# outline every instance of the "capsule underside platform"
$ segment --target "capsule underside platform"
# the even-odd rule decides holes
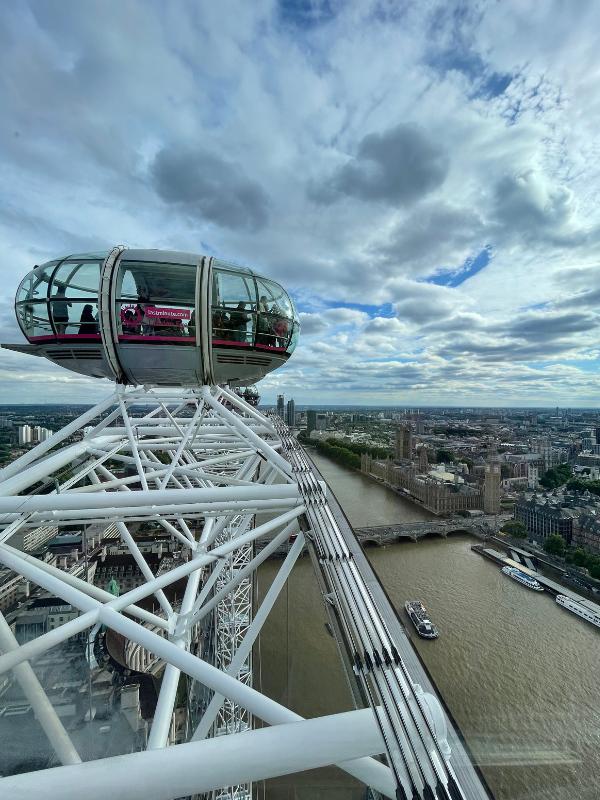
[[[63,367],[88,376],[109,378],[124,384],[170,386],[228,383],[235,385],[251,384],[285,363],[295,348],[299,332],[299,319],[292,301],[280,285],[247,269],[202,255],[170,251],[115,248],[111,252],[73,255],[38,266],[23,279],[17,293],[15,308],[18,322],[29,344],[7,344],[5,348],[48,358]]]

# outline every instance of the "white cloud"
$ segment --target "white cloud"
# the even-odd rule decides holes
[[[307,16],[275,1],[170,4],[99,2],[52,4],[33,0],[0,8],[0,96],[4,123],[0,132],[1,273],[0,326],[6,341],[19,337],[9,309],[20,278],[32,266],[53,255],[123,244],[212,252],[263,270],[304,298],[304,342],[286,368],[263,382],[266,398],[278,387],[307,401],[436,402],[592,403],[598,290],[600,102],[595,79],[600,63],[596,42],[600,8],[594,4],[484,2],[475,9],[458,2],[383,6],[375,1],[334,5]],[[87,399],[88,383],[49,364],[13,354],[0,365],[0,399],[14,398],[11,375],[30,382],[32,398]],[[489,265],[455,289],[419,282],[444,267],[456,270],[489,245],[495,254]],[[390,304],[398,319],[387,317]]]

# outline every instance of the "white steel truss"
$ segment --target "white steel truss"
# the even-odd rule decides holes
[[[252,688],[252,647],[305,542],[299,523],[307,509],[290,463],[281,455],[281,440],[271,422],[227,388],[209,387],[183,391],[117,388],[113,394],[0,472],[0,562],[38,587],[35,591],[61,599],[75,609],[70,619],[21,642],[0,615],[0,675],[12,671],[62,766],[0,778],[0,797],[29,796],[35,786],[47,798],[103,798],[118,785],[118,798],[170,798],[206,794],[221,798],[250,798],[251,781],[334,763],[386,796],[394,797],[395,785],[389,768],[371,756],[384,753],[384,743],[372,710],[362,710],[308,721]],[[79,738],[66,729],[36,673],[36,661],[81,634],[90,648],[110,647],[117,636],[125,676],[149,672],[162,675],[154,715],[132,748],[117,758],[82,757]],[[26,540],[21,534],[48,525],[81,527],[95,544],[78,555],[87,568],[45,560],[15,545]],[[136,579],[117,588],[94,584],[86,560],[101,562],[109,547],[126,556],[129,571]],[[252,616],[252,572],[291,537],[296,537],[263,601]],[[156,568],[144,544],[149,536],[165,545],[168,553]],[[252,730],[253,716],[273,727]],[[131,686],[121,687],[121,705],[124,701]],[[89,658],[90,670],[96,669],[96,656]],[[94,714],[90,698],[89,724]]]
[[[216,666],[224,672],[228,671],[235,655],[247,634],[252,618],[252,581],[247,569],[252,560],[253,547],[250,543],[229,554],[225,567],[219,574],[215,583],[215,597],[223,596],[214,611],[215,618]],[[252,730],[252,718],[249,712],[238,704],[226,698],[222,704],[213,725],[213,736],[220,736]],[[249,782],[232,786],[222,787],[213,793],[214,800],[252,800],[252,787]],[[216,544],[224,544],[241,530],[251,523],[251,518],[234,518],[235,525],[226,527],[216,540]],[[246,685],[252,686],[252,657],[251,650],[236,672],[229,673]],[[235,587],[227,592],[229,586]],[[239,577],[244,572],[245,576]]]

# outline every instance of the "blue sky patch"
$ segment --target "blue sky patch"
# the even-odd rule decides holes
[[[460,285],[486,267],[489,263],[492,257],[492,248],[489,244],[475,256],[467,258],[463,264],[458,268],[443,268],[438,270],[435,274],[424,279],[426,282],[448,287],[455,288]]]
[[[336,301],[319,298],[318,300],[302,300],[296,297],[293,292],[290,292],[297,306],[299,312],[312,313],[317,313],[321,311],[340,308],[357,310],[367,314],[370,318],[381,317],[392,318],[396,316],[391,302],[379,305],[373,305],[350,302]]]
[[[333,19],[336,14],[335,2],[332,0],[279,0],[278,5],[280,17],[286,23],[291,24],[301,29],[309,30]]]

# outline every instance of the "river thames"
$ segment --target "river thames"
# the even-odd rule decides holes
[[[599,800],[597,776],[600,771],[600,718],[598,692],[600,681],[600,631],[557,606],[548,594],[531,592],[502,575],[498,567],[470,550],[473,539],[461,535],[443,540],[434,537],[366,551],[386,590],[405,622],[404,601],[415,598],[424,602],[441,633],[437,641],[424,641],[410,635],[497,800]],[[334,641],[327,632],[323,605],[309,558],[302,559],[297,564],[262,633],[255,651],[255,686],[302,715],[309,717],[350,709],[353,705]],[[367,478],[310,453],[354,527],[430,518],[428,513]],[[272,800],[362,799],[364,791],[344,772],[331,768],[273,780],[255,787],[256,797]],[[258,596],[263,597],[280,562],[271,561],[262,566],[258,578]]]

